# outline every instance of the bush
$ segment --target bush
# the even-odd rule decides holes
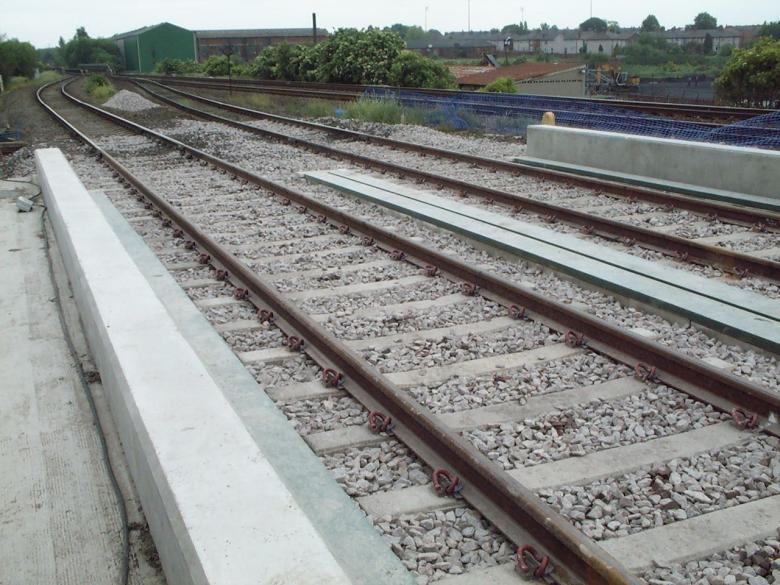
[[[68,67],[78,67],[79,65],[101,63],[106,64],[115,69],[119,68],[120,58],[119,48],[112,39],[94,39],[90,37],[83,27],[80,27],[73,38],[66,43],[60,38],[58,59]]]
[[[195,61],[166,58],[156,64],[154,70],[157,73],[168,75],[186,75],[200,72],[200,66]]]
[[[212,77],[221,77],[228,76],[228,57],[225,55],[211,55],[202,66],[202,72],[206,75]],[[245,66],[242,61],[233,55],[230,60],[230,75],[236,75],[243,71]]]
[[[20,42],[16,38],[0,42],[0,73],[7,82],[12,76],[22,76],[30,78],[34,75],[34,71],[38,61],[37,53],[34,47],[30,43],[24,42]]]
[[[399,56],[404,47],[404,42],[397,33],[374,30],[359,31],[354,29],[340,29],[323,41],[317,73],[317,77],[320,81],[338,83],[369,84],[387,84],[389,77],[389,72],[392,65]]]
[[[446,67],[415,52],[404,50],[391,66],[388,80],[390,84],[403,87],[437,88],[443,89],[456,87],[455,78]]]
[[[720,98],[733,104],[762,107],[762,106],[775,107],[780,103],[780,41],[766,37],[761,39],[752,48],[733,51],[732,55],[715,81],[715,88]]]
[[[361,98],[346,105],[345,111],[347,118],[356,118],[366,121],[393,124],[401,122],[403,109],[399,101],[391,100],[368,98]]]
[[[104,101],[116,93],[116,90],[109,80],[102,75],[94,74],[88,77],[85,83],[85,91],[94,99],[100,102]]]
[[[485,92],[508,93],[517,93],[517,88],[514,80],[509,77],[499,77],[491,83],[479,90]]]

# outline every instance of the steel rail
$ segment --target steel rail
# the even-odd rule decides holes
[[[563,103],[593,103],[658,114],[686,115],[701,118],[715,118],[746,119],[778,111],[770,108],[751,108],[747,107],[676,103],[647,100],[624,100],[608,98],[601,98],[549,96],[537,96],[559,100]],[[261,88],[276,88],[320,90],[328,90],[362,95],[370,86],[334,83],[298,82],[275,80],[240,79],[236,83],[249,87],[256,87],[255,91]],[[186,76],[131,75],[148,79],[165,79],[184,85],[193,85],[225,82],[225,78],[206,78]],[[467,95],[474,92],[460,90],[421,88],[403,88],[387,86],[379,86],[394,90],[411,90],[424,94],[444,96]]]
[[[619,196],[672,206],[703,214],[713,214],[742,223],[753,224],[759,223],[780,224],[780,214],[758,210],[687,196],[650,188],[629,186],[618,182],[578,175],[552,169],[541,169],[535,166],[489,158],[370,134],[276,114],[272,114],[182,91],[153,80],[148,81],[166,90],[222,109],[226,109],[240,114],[321,131],[357,140],[375,143],[410,151],[430,154],[440,157],[512,173],[516,175],[528,175],[564,183],[610,192]],[[214,86],[220,90],[226,90],[226,85]],[[145,88],[133,80],[137,87]]]
[[[768,425],[774,429],[780,410],[780,395],[733,374],[721,370],[667,347],[517,285],[508,279],[475,268],[469,264],[349,214],[309,196],[274,182],[180,141],[147,128],[66,94],[70,100],[123,126],[162,142],[167,142],[185,154],[190,154],[240,178],[299,204],[307,211],[326,216],[336,223],[384,244],[387,249],[403,251],[409,259],[422,266],[433,265],[457,279],[480,286],[480,292],[508,307],[523,307],[555,324],[558,331],[570,330],[584,334],[589,346],[632,366],[641,363],[656,367],[657,379],[726,410],[734,406],[746,408],[770,420]]]
[[[330,146],[256,127],[209,112],[188,106],[153,91],[136,82],[137,86],[146,91],[156,99],[199,117],[219,122],[252,133],[268,137],[305,148],[313,152],[341,158],[385,172],[389,171],[407,178],[412,177],[464,193],[472,194],[576,225],[584,231],[613,239],[618,238],[639,243],[679,258],[705,265],[717,265],[725,270],[741,276],[752,274],[780,282],[780,262],[693,241],[676,236],[570,209],[561,206],[447,177],[341,150]],[[741,219],[761,217],[767,223],[759,223],[764,230],[766,224],[775,225],[780,219],[780,214],[759,210],[753,211],[722,204],[714,204],[707,207],[711,212],[715,208],[718,215],[735,215]],[[423,147],[414,149],[426,153],[439,154],[439,149]],[[382,138],[382,142],[398,148],[397,142]],[[228,109],[242,113],[243,108],[234,106]],[[473,163],[476,157],[461,160]]]
[[[207,254],[212,265],[224,269],[233,283],[245,287],[249,298],[256,306],[272,311],[274,323],[289,336],[306,340],[305,351],[322,366],[332,368],[343,375],[344,388],[370,409],[382,411],[394,420],[394,433],[433,468],[443,467],[456,472],[465,485],[460,495],[516,544],[529,542],[550,554],[556,560],[546,577],[554,582],[617,585],[640,585],[641,581],[529,490],[489,460],[460,435],[441,423],[436,416],[394,385],[362,358],[248,268],[245,264],[202,231],[185,216],[109,154],[56,112],[41,96],[52,83],[38,89],[37,96],[42,106],[71,132],[91,147],[99,159],[108,164],[130,185],[150,201],[159,214],[166,216],[184,232]],[[62,94],[74,103],[115,123],[178,149],[182,154],[196,156],[218,167],[250,180],[260,188],[272,183],[180,142],[86,103],[67,93],[63,85]],[[307,196],[273,185],[298,200],[314,204]],[[366,224],[366,230],[379,235],[383,231]],[[338,210],[327,208],[334,215]]]

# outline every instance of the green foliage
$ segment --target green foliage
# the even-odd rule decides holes
[[[242,70],[242,62],[234,56],[231,56],[229,64],[227,55],[211,55],[201,66],[202,71],[205,75],[213,77],[229,76],[239,75]]]
[[[94,99],[100,102],[104,101],[116,93],[116,89],[107,78],[102,75],[97,74],[93,74],[86,79],[84,87],[86,92]]]
[[[775,21],[773,22],[764,22],[759,32],[759,36],[764,37],[771,37],[776,39],[780,39],[780,21]]]
[[[733,52],[735,48],[732,44],[721,44],[719,50],[719,56],[726,58],[730,57]]]
[[[751,48],[733,51],[721,74],[715,81],[715,87],[719,97],[725,101],[737,105],[777,107],[780,103],[780,40],[768,38],[762,38]]]
[[[16,39],[11,39],[0,42],[0,73],[7,82],[12,76],[21,76],[29,78],[33,76],[38,60],[37,54],[35,48],[29,43],[20,41]]]
[[[120,63],[119,49],[112,39],[91,38],[81,26],[72,39],[66,43],[62,38],[60,39],[58,61],[69,67],[77,67],[83,64],[92,64],[99,63],[108,65],[116,70]]]
[[[580,31],[606,32],[608,28],[608,22],[598,17],[592,17],[582,22],[579,26]]]
[[[702,52],[706,54],[711,54],[713,51],[713,40],[712,36],[708,33],[706,33],[705,38],[703,42],[702,48]]]
[[[155,73],[158,73],[166,75],[187,75],[201,72],[199,64],[192,60],[185,60],[166,58],[161,61],[157,62],[154,69]]]
[[[641,27],[641,32],[657,32],[662,30],[661,26],[655,15],[649,14],[643,21]]]
[[[416,123],[420,124],[424,122],[425,117],[422,111],[412,108],[405,108],[397,100],[366,98],[361,98],[345,105],[344,110],[345,117],[364,121],[390,124],[409,123]]]
[[[502,35],[510,35],[519,36],[523,34],[528,31],[528,27],[526,22],[522,22],[518,24],[511,24],[504,26],[501,30]]]
[[[321,81],[340,83],[371,84],[385,84],[388,80],[390,67],[400,54],[404,47],[403,41],[396,33],[374,30],[358,31],[354,29],[339,29],[324,42],[321,51],[317,77]]]
[[[270,46],[263,50],[248,66],[248,72],[250,76],[262,79],[299,80],[299,70],[300,62],[297,55],[301,52],[301,46],[293,46],[283,43],[278,45]]]
[[[495,93],[517,93],[517,88],[514,80],[509,77],[499,77],[491,83],[485,86],[481,91]]]
[[[713,29],[717,28],[717,19],[713,16],[706,12],[700,12],[694,19],[693,25],[689,25],[685,28],[696,30],[706,30]]]
[[[446,67],[415,52],[409,51],[403,51],[397,59],[392,64],[389,75],[389,84],[404,87],[443,88],[456,88],[456,83],[454,77]]]
[[[610,57],[602,52],[598,53],[590,53],[586,55],[585,61],[588,65],[593,66],[601,65],[610,62]]]
[[[668,62],[670,57],[670,52],[681,52],[678,46],[670,46],[665,39],[648,34],[641,34],[636,42],[629,44],[620,51],[625,57],[626,64],[649,65],[659,65]]]

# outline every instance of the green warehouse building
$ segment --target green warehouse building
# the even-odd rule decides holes
[[[152,72],[156,63],[167,58],[190,60],[196,60],[196,40],[193,32],[178,26],[165,22],[112,36],[112,38],[119,48],[122,61],[122,67],[124,71],[145,73]]]

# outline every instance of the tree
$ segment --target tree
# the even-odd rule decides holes
[[[69,67],[77,67],[82,64],[104,63],[116,69],[119,65],[120,52],[117,46],[111,39],[91,38],[83,27],[79,27],[71,40],[66,43],[61,42],[58,49],[59,61]]]
[[[706,12],[702,12],[695,17],[693,25],[689,25],[687,28],[695,30],[709,30],[717,28],[717,19],[708,13]]]
[[[513,79],[509,77],[500,77],[484,87],[481,91],[495,93],[517,93],[517,87]]]
[[[717,93],[720,98],[732,104],[756,107],[780,107],[780,40],[769,38],[763,38],[750,48],[734,50],[714,84]]]
[[[713,39],[710,33],[706,33],[702,49],[704,54],[708,55],[713,52]]]
[[[608,28],[608,25],[606,21],[600,18],[593,17],[586,20],[579,25],[579,29],[582,31],[602,32],[606,32]]]
[[[764,37],[771,37],[776,39],[780,39],[780,21],[776,21],[774,22],[764,22],[759,32],[759,36]]]
[[[549,24],[545,22],[544,22],[540,24],[540,30],[543,31],[549,31],[551,28]]]
[[[528,27],[526,22],[522,22],[518,24],[511,24],[504,26],[501,30],[502,35],[510,35],[519,36],[523,34],[528,31]]]
[[[402,87],[418,87],[443,89],[456,87],[455,78],[444,65],[427,58],[416,52],[410,51],[402,51],[390,68],[388,80],[390,84]]]
[[[643,21],[641,27],[641,32],[657,32],[662,30],[660,24],[655,15],[649,14]]]
[[[13,76],[19,76],[32,77],[38,60],[35,48],[29,43],[25,42],[21,42],[17,39],[11,39],[0,42],[0,74],[6,80]]]

